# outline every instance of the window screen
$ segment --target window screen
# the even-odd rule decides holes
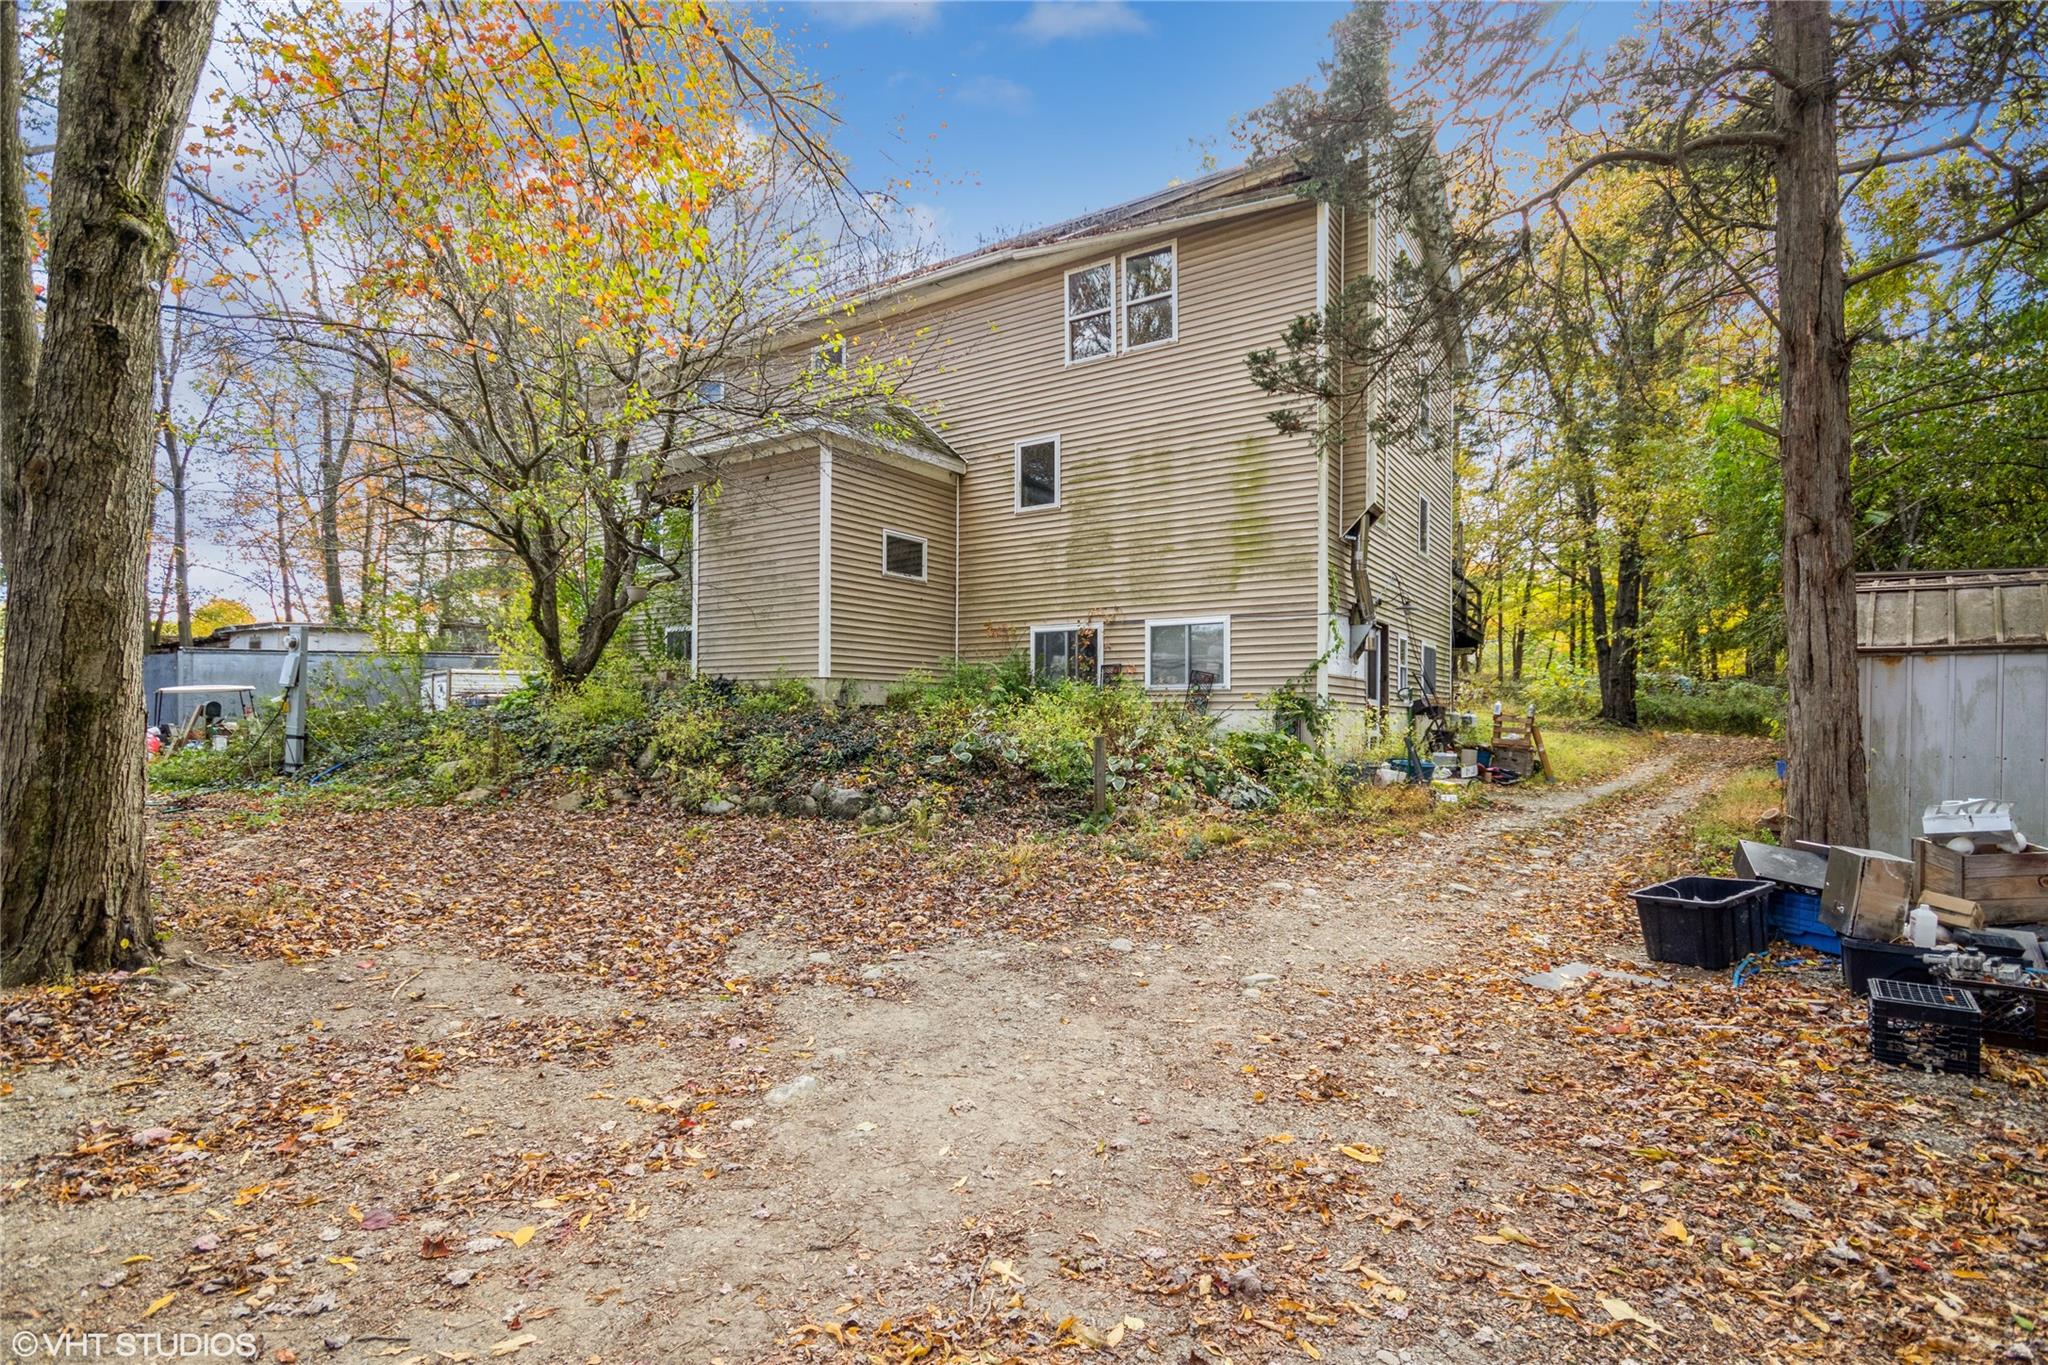
[[[916,579],[923,579],[926,575],[925,555],[926,549],[925,541],[891,532],[885,532],[883,550],[884,572],[891,576]]]
[[[687,661],[693,658],[693,632],[690,626],[670,626],[663,629],[664,652],[671,658]]]
[[[1437,693],[1438,652],[1434,646],[1425,644],[1422,648],[1422,678],[1424,690],[1433,698]]]
[[[1100,673],[1098,632],[1092,627],[1033,628],[1032,637],[1032,675],[1041,682],[1068,679],[1096,681]]]
[[[1176,255],[1171,245],[1124,257],[1124,343],[1127,350],[1173,339],[1176,333],[1175,300]]]
[[[1228,628],[1224,621],[1211,622],[1167,623],[1148,626],[1149,660],[1148,686],[1158,688],[1228,687]]]
[[[1016,504],[1019,509],[1058,506],[1060,499],[1060,453],[1058,440],[1054,439],[1021,443],[1017,448],[1017,469]]]
[[[1066,276],[1066,333],[1067,359],[1072,362],[1107,356],[1113,350],[1114,278],[1111,263],[1105,263],[1072,272]]]

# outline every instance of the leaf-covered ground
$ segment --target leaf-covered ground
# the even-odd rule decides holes
[[[564,815],[541,803],[341,813],[309,807],[251,830],[228,802],[205,804],[159,829],[178,936],[162,979],[9,997],[1,1029],[6,1331],[245,1331],[283,1361],[818,1361],[1134,1359],[1178,1362],[2034,1358],[2048,1301],[2048,1091],[2037,1058],[1995,1051],[1978,1081],[1876,1068],[1832,962],[1788,951],[1737,990],[1726,975],[1667,970],[1668,986],[1609,978],[1559,994],[1520,984],[1535,967],[1640,958],[1628,888],[1671,865],[1688,812],[1753,755],[1744,745],[1683,740],[1603,786],[1515,794],[1403,835],[1137,860],[1078,834],[1034,841],[992,820],[924,846],[818,821],[683,818],[646,807]]]

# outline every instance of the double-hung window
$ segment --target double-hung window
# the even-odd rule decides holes
[[[1065,280],[1066,358],[1070,364],[1111,355],[1114,349],[1115,275],[1113,262],[1103,262],[1067,272]]]
[[[1061,497],[1061,450],[1059,436],[1051,435],[1018,442],[1014,449],[1014,510],[1019,511],[1059,507]]]
[[[1427,495],[1418,498],[1418,531],[1417,536],[1419,553],[1426,556],[1430,553],[1431,535],[1430,519],[1431,507]]]
[[[1229,688],[1229,618],[1204,618],[1147,621],[1147,686],[1154,689],[1185,690],[1208,687],[1223,689]]]
[[[1168,244],[1123,256],[1123,348],[1127,351],[1174,340],[1177,335],[1177,264],[1174,244]]]
[[[1031,665],[1034,679],[1044,682],[1066,679],[1099,682],[1101,676],[1100,627],[1096,625],[1063,624],[1031,627]]]

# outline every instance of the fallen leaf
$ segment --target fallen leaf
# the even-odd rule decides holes
[[[1640,1314],[1623,1299],[1609,1297],[1600,1299],[1601,1306],[1614,1321],[1621,1322],[1631,1322],[1641,1325],[1654,1332],[1661,1330],[1656,1323]]]
[[[176,1298],[176,1292],[172,1291],[153,1301],[140,1316],[145,1320],[153,1316],[171,1303]]]
[[[1692,1235],[1683,1222],[1676,1218],[1665,1220],[1659,1230],[1659,1237],[1683,1245],[1689,1245],[1692,1241]]]
[[[489,1356],[498,1357],[511,1354],[538,1341],[537,1335],[529,1332],[506,1338],[489,1347]]]

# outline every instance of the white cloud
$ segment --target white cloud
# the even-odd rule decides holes
[[[965,80],[957,89],[957,98],[964,104],[992,109],[1015,115],[1023,115],[1030,112],[1034,103],[1033,93],[1028,87],[1000,76],[982,75]]]
[[[938,0],[816,0],[808,7],[810,13],[824,22],[847,28],[890,26],[912,33],[924,33],[934,27],[940,18]]]
[[[1151,30],[1145,19],[1124,0],[1035,0],[1017,28],[1018,33],[1034,42],[1045,43],[1066,39],[1083,39],[1118,33],[1145,33]]]

